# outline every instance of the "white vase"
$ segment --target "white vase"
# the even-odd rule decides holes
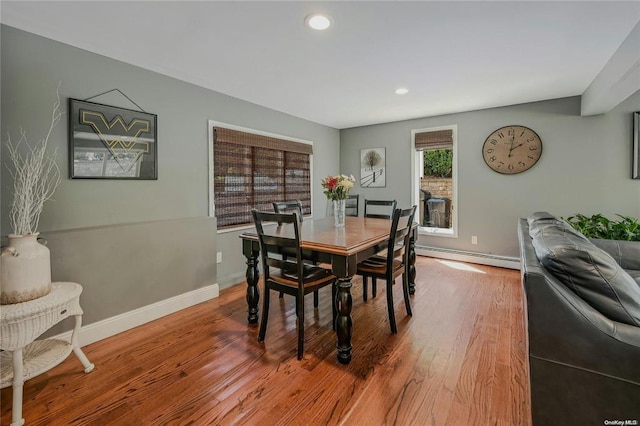
[[[334,227],[345,227],[345,214],[346,200],[342,199],[338,200],[333,200],[334,218]]]
[[[29,301],[47,295],[51,289],[50,252],[48,248],[37,241],[38,233],[23,235],[8,234],[9,245],[3,248],[0,257],[0,304],[14,304]]]

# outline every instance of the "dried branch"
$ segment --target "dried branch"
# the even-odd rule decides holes
[[[51,198],[55,190],[61,181],[61,174],[58,166],[55,161],[57,149],[50,153],[47,152],[48,141],[53,129],[57,125],[61,118],[59,90],[59,83],[56,93],[57,99],[53,106],[50,127],[45,138],[40,140],[35,146],[30,146],[23,128],[20,129],[20,137],[17,143],[13,143],[9,134],[6,142],[10,161],[7,167],[13,179],[14,186],[12,203],[10,213],[10,222],[15,234],[24,235],[36,232],[39,222],[44,203]]]

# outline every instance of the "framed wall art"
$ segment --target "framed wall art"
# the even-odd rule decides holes
[[[157,115],[153,114],[69,98],[69,176],[73,179],[118,179],[153,180],[157,179]]]
[[[632,179],[640,179],[640,112],[633,112],[633,148]]]
[[[385,148],[370,148],[366,149],[362,149],[360,153],[361,161],[360,186],[365,188],[382,187],[386,187],[386,178],[385,163],[386,161]]]

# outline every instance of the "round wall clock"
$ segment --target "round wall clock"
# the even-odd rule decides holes
[[[506,174],[515,174],[523,172],[534,166],[540,158],[542,151],[542,143],[540,138],[537,133],[527,127],[518,125],[510,125],[498,129],[491,133],[484,142],[482,150],[484,160],[491,169],[499,173]]]

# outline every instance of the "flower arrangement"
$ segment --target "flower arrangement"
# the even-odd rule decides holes
[[[336,176],[328,176],[322,179],[321,183],[324,189],[324,193],[329,200],[343,200],[347,198],[349,191],[354,185],[355,179],[353,175],[348,176],[344,175],[338,175]]]

